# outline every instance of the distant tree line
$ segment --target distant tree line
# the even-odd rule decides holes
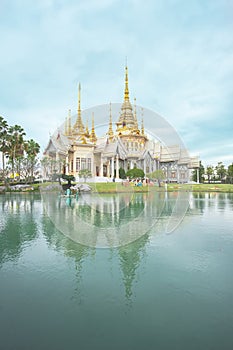
[[[232,184],[233,182],[233,163],[227,167],[221,162],[217,162],[219,163],[214,167],[213,165],[208,165],[207,164],[206,169],[200,161],[199,176],[199,182],[202,183],[207,182],[209,183],[214,182],[218,182]],[[194,170],[192,173],[192,180],[196,182],[197,182],[198,171]]]
[[[25,139],[26,134],[23,128],[19,125],[9,126],[7,121],[0,115],[0,150],[2,159],[1,160],[2,166],[0,170],[0,181],[7,183],[9,181],[22,181],[26,183],[33,182],[35,177],[35,173],[38,165],[38,159],[37,157],[40,151],[40,145],[32,139],[28,140]]]

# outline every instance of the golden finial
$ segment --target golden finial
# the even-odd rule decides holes
[[[65,122],[64,131],[64,135],[68,135],[68,117],[66,117]]]
[[[74,126],[74,134],[80,134],[84,133],[84,126],[82,122],[81,113],[81,85],[79,82],[78,91],[78,104],[77,115],[77,119]]]
[[[87,117],[86,124],[86,128],[85,135],[86,137],[90,137],[89,133],[88,124],[88,119]]]
[[[134,114],[135,128],[138,129],[137,115],[136,112],[137,114],[136,103],[136,96],[134,99]]]
[[[81,85],[79,82],[78,89],[78,115],[81,115]]]
[[[67,131],[68,135],[71,135],[71,109],[69,109],[68,114],[68,120]]]
[[[91,142],[95,143],[97,139],[95,132],[94,121],[94,111],[92,114],[92,128],[90,138]]]
[[[142,119],[141,124],[141,134],[144,135],[144,124],[143,115],[144,111],[142,107],[141,110]]]
[[[109,139],[110,140],[112,140],[114,136],[114,134],[112,126],[112,116],[111,101],[110,103],[110,108],[109,112],[110,110],[109,125],[109,129],[107,135],[108,133]]]
[[[128,68],[126,63],[125,70],[125,86],[124,97],[124,101],[129,101],[129,96],[128,81]]]

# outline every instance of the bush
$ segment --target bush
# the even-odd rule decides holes
[[[143,178],[144,176],[145,175],[143,170],[142,169],[134,168],[135,169],[131,169],[127,171],[126,176],[132,179],[133,178]]]

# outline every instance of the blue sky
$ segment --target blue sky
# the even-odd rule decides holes
[[[12,125],[17,123],[24,127],[28,138],[33,138],[41,144],[42,149],[46,146],[49,136],[64,120],[70,107],[75,114],[77,102],[77,85],[80,80],[82,87],[82,108],[89,108],[96,105],[122,101],[123,97],[125,56],[128,58],[130,98],[136,96],[138,104],[162,115],[177,131],[192,154],[198,154],[205,165],[210,164],[214,165],[221,160],[227,165],[233,163],[233,2],[229,0],[124,0],[88,0],[84,1],[66,0],[0,0],[0,80],[0,114]],[[145,117],[145,128],[150,129],[150,121]]]

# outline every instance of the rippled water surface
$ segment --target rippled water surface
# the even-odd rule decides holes
[[[54,204],[42,202],[40,195],[21,194],[17,195],[0,196],[0,348],[4,350],[15,350],[118,349],[153,349],[206,350],[233,349],[233,194],[209,193],[197,194],[188,193],[188,205],[186,213],[182,221],[171,221],[172,214],[176,209],[176,193],[167,194],[161,197],[155,194],[149,196],[139,193],[132,196],[127,195],[90,198],[86,201],[81,198],[68,203],[63,199],[57,199],[56,222]],[[74,227],[80,218],[84,222],[95,227],[95,236],[88,247],[77,242],[76,233],[83,239],[92,231],[82,232],[85,226]],[[121,241],[116,244],[118,228],[131,221],[130,235],[132,242],[124,245],[124,229],[121,233]],[[116,228],[114,240],[111,240],[111,231],[99,240],[98,232],[107,232],[109,227]],[[133,236],[134,231],[138,233],[143,227],[147,219],[149,223],[147,233]],[[172,222],[173,229],[166,230]],[[105,247],[99,248],[104,241]]]

